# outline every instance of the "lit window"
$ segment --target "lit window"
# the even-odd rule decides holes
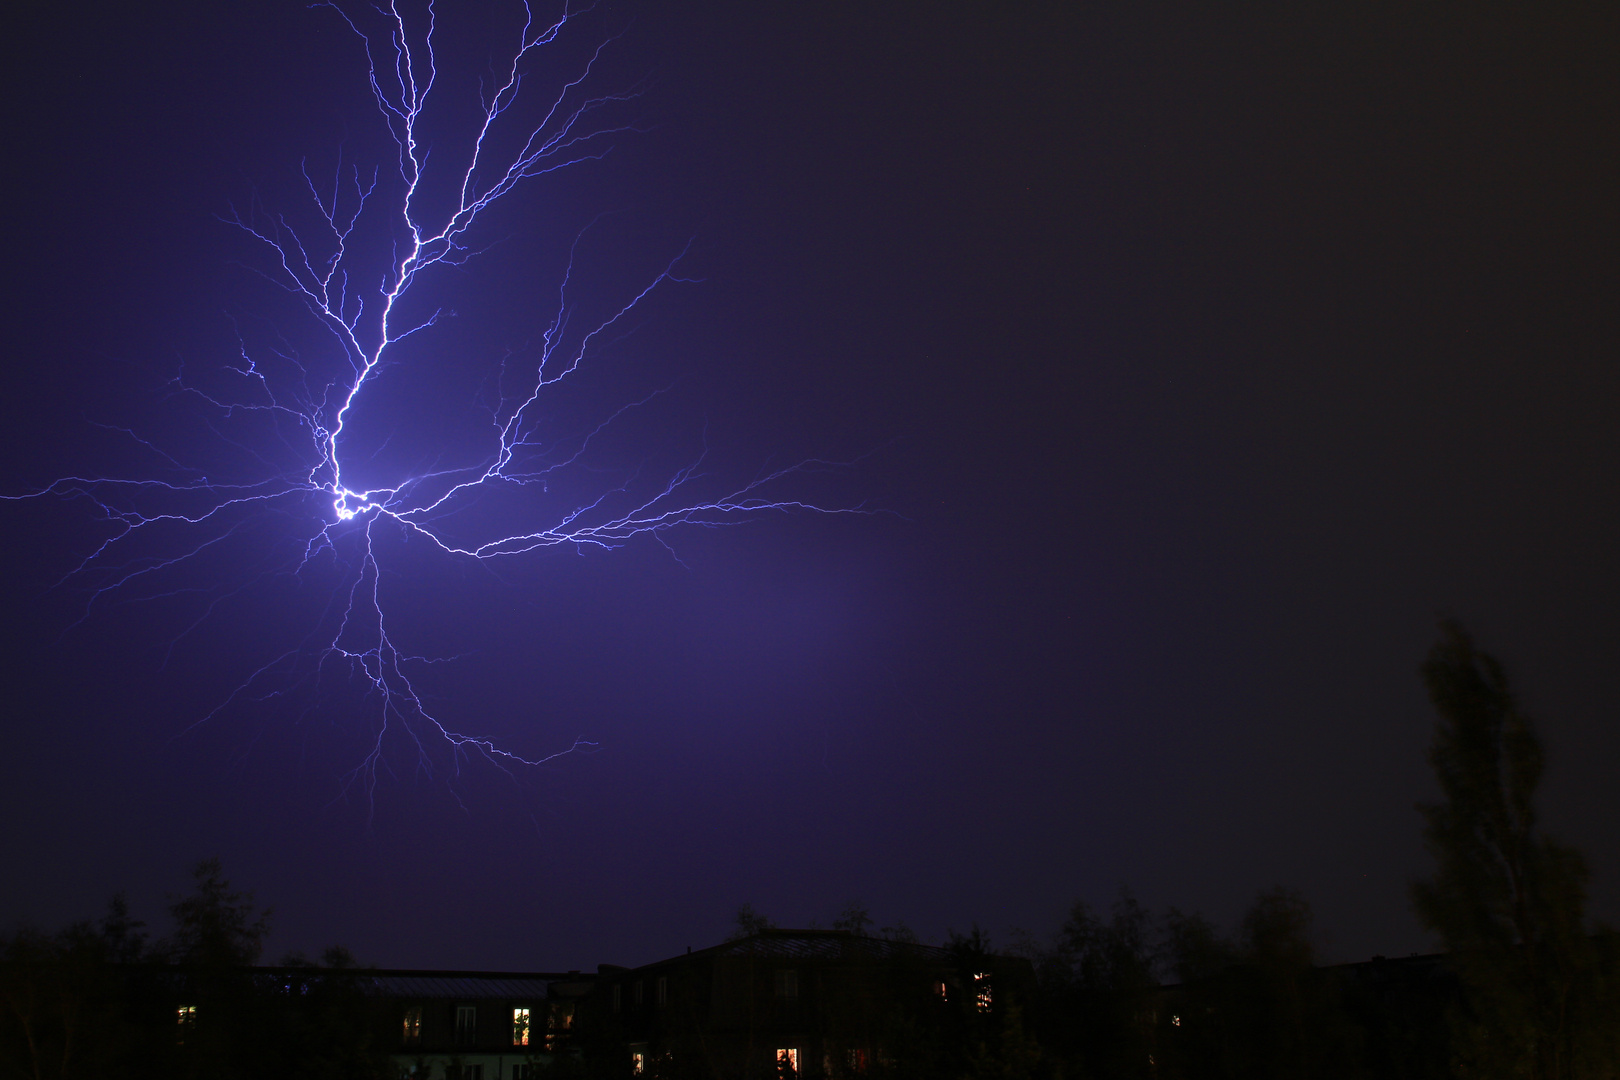
[[[1179,1015],[1172,1015],[1171,1021],[1173,1026],[1181,1027],[1181,1019]]]
[[[989,973],[975,973],[974,979],[976,990],[976,1007],[979,1012],[990,1012],[992,1007],[992,999],[991,978]]]
[[[948,1000],[948,990],[946,982],[937,980],[933,982],[933,993],[942,1001]]]
[[[666,976],[659,976],[656,981],[656,1003],[660,1006],[666,1005],[668,1000],[668,981]]]
[[[468,1005],[456,1007],[455,1038],[455,1044],[462,1046],[471,1045],[476,1039],[476,1007]]]
[[[548,1052],[555,1050],[563,1037],[561,1033],[571,1029],[574,1016],[574,1003],[569,1001],[554,1001],[549,1005],[545,1046]]]
[[[797,1075],[799,1063],[799,1053],[797,1048],[777,1048],[776,1055],[779,1074],[790,1076]]]
[[[639,1075],[645,1073],[646,1059],[646,1043],[635,1043],[630,1045],[630,1055],[633,1074]]]
[[[512,1014],[512,1042],[514,1046],[529,1046],[530,1024],[530,1009],[526,1007],[515,1007]]]
[[[796,1000],[798,996],[798,983],[796,970],[790,969],[783,969],[774,971],[775,996],[787,1000]]]
[[[421,1038],[422,1010],[419,1006],[406,1009],[403,1020],[403,1038],[405,1043],[410,1044],[419,1043]]]
[[[181,1043],[185,1041],[187,1034],[195,1025],[197,1008],[191,1005],[182,1005],[177,1008],[177,1041]]]

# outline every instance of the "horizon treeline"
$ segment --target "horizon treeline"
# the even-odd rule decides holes
[[[1421,671],[1437,716],[1428,758],[1439,783],[1441,801],[1418,807],[1436,872],[1410,889],[1414,912],[1445,948],[1439,956],[1320,967],[1311,944],[1311,908],[1301,893],[1281,886],[1262,890],[1231,932],[1175,907],[1154,914],[1124,888],[1106,913],[1078,901],[1048,938],[1021,935],[1009,951],[1028,963],[1028,978],[999,986],[996,1024],[978,1018],[956,1035],[949,1054],[878,1055],[863,1075],[1033,1080],[1226,1080],[1230,1078],[1478,1078],[1482,1080],[1620,1080],[1620,933],[1587,920],[1585,859],[1541,830],[1535,804],[1545,756],[1533,723],[1513,695],[1504,668],[1454,623],[1445,621]],[[101,922],[78,922],[53,933],[24,927],[0,939],[0,1080],[92,1077],[394,1077],[384,1003],[361,987],[363,970],[341,946],[327,949],[318,962],[289,954],[270,983],[257,968],[270,923],[249,894],[232,890],[217,857],[197,865],[191,894],[170,900],[171,935],[154,941],[116,895]],[[830,926],[845,933],[916,942],[903,922],[875,930],[867,909],[852,903]],[[968,973],[993,952],[979,927],[951,935],[946,947]],[[535,1074],[619,1076],[623,1061],[559,1058]],[[203,1005],[194,1029],[156,1012],[182,977],[188,999]],[[734,916],[734,938],[774,928],[766,916],[745,903]]]
[[[100,922],[79,921],[53,933],[25,927],[0,940],[0,1079],[145,1078],[263,1077],[394,1078],[389,1048],[377,1041],[382,1003],[364,992],[354,957],[340,945],[326,949],[317,963],[295,953],[285,957],[272,987],[255,968],[270,927],[270,911],[256,909],[251,894],[232,889],[217,858],[208,858],[194,867],[192,892],[169,901],[172,934],[154,941],[143,923],[131,918],[123,893],[114,896]],[[186,1002],[195,1002],[195,1022],[178,1024],[171,1003],[182,986]]]

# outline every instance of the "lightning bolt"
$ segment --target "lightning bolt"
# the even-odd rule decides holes
[[[249,702],[275,702],[336,672],[360,685],[376,707],[364,758],[347,777],[373,794],[389,735],[404,735],[420,769],[432,774],[445,747],[455,773],[474,755],[502,769],[534,766],[595,746],[581,737],[547,755],[523,756],[484,736],[458,730],[429,709],[419,685],[423,672],[454,657],[420,655],[396,643],[381,534],[425,542],[445,560],[490,562],[524,557],[544,548],[613,549],[643,535],[660,541],[677,529],[734,525],[772,512],[870,513],[862,507],[827,507],[778,495],[787,477],[835,466],[818,460],[763,471],[714,495],[703,452],[656,484],[637,474],[559,509],[551,487],[565,471],[581,467],[594,439],[658,395],[626,403],[571,444],[543,441],[540,412],[549,391],[571,378],[655,289],[694,280],[682,274],[683,248],[638,291],[584,332],[570,332],[579,234],[570,250],[539,349],[501,362],[498,395],[480,453],[471,464],[421,467],[374,487],[353,479],[364,471],[351,425],[373,403],[379,378],[394,365],[434,362],[399,348],[409,338],[433,334],[449,312],[404,301],[431,292],[436,274],[478,258],[481,219],[537,177],[606,156],[615,137],[638,128],[601,119],[642,92],[594,93],[589,82],[612,38],[589,48],[553,96],[523,110],[526,121],[514,127],[525,78],[582,12],[567,10],[553,21],[537,20],[528,2],[515,48],[480,89],[481,114],[460,165],[445,167],[431,157],[421,123],[438,81],[434,6],[409,19],[396,0],[362,18],[326,2],[363,44],[369,89],[398,157],[370,169],[341,161],[328,180],[317,181],[306,162],[299,168],[315,215],[300,225],[253,202],[220,215],[267,257],[257,272],[301,305],[324,332],[323,364],[307,360],[284,339],[251,348],[242,330],[223,385],[176,375],[171,391],[195,402],[227,453],[208,469],[128,428],[115,428],[150,464],[149,475],[67,476],[7,499],[63,498],[87,501],[106,531],[63,580],[88,585],[80,622],[105,603],[202,591],[210,599],[176,640],[200,629],[244,584],[187,585],[182,574],[205,574],[211,553],[277,521],[293,523],[293,537],[246,570],[304,575],[318,564],[338,571],[323,610],[300,639],[256,668],[194,728]],[[498,492],[519,521],[468,520],[475,503]]]

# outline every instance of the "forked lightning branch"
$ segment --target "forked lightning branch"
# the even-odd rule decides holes
[[[494,239],[480,231],[492,206],[537,189],[537,177],[602,157],[634,125],[606,120],[639,92],[594,92],[590,81],[611,41],[577,52],[570,71],[545,70],[580,17],[569,10],[549,22],[524,5],[521,33],[479,88],[479,108],[456,164],[424,134],[424,116],[440,82],[431,3],[414,16],[395,3],[362,13],[328,5],[362,44],[370,92],[394,152],[373,166],[341,165],[326,179],[301,169],[313,215],[298,222],[254,204],[222,216],[249,236],[264,258],[258,272],[297,301],[322,331],[322,361],[305,361],[294,348],[243,346],[231,364],[234,390],[182,378],[175,387],[207,414],[221,453],[264,463],[256,476],[218,465],[202,451],[165,446],[136,430],[127,431],[162,468],[145,475],[68,476],[12,500],[56,496],[89,501],[108,527],[63,584],[86,588],[85,618],[101,605],[168,589],[176,574],[205,573],[212,549],[270,520],[305,523],[290,566],[261,569],[302,574],[318,562],[338,571],[325,611],[302,637],[268,658],[199,724],[252,701],[275,703],[336,674],[359,683],[370,701],[369,751],[353,775],[372,787],[390,732],[414,745],[419,768],[434,769],[435,748],[448,747],[454,769],[473,753],[501,766],[535,765],[586,746],[579,739],[548,754],[525,756],[435,716],[417,686],[428,667],[446,658],[410,652],[390,618],[391,589],[375,532],[382,524],[434,546],[445,560],[503,560],[558,546],[606,548],[684,528],[730,525],[774,511],[863,512],[781,497],[781,481],[821,462],[764,471],[715,495],[699,455],[650,486],[610,482],[591,497],[562,506],[544,497],[561,473],[580,465],[593,440],[612,425],[631,422],[639,401],[625,402],[562,452],[537,437],[548,391],[575,376],[649,293],[682,277],[683,250],[585,330],[574,326],[575,249],[549,293],[556,303],[541,339],[522,364],[498,357],[500,391],[474,464],[424,467],[373,483],[358,483],[356,421],[395,400],[375,390],[384,373],[402,364],[443,363],[447,350],[401,349],[402,343],[440,332],[448,314],[431,303],[441,275],[473,262]],[[491,528],[485,513],[477,530],[454,526],[475,501],[499,490],[504,517]],[[217,581],[204,589],[212,598],[183,634],[206,626],[235,584]],[[541,81],[549,75],[553,92],[537,102],[524,99],[525,84]],[[302,464],[284,467],[288,445]],[[366,467],[374,469],[375,447],[366,446]]]

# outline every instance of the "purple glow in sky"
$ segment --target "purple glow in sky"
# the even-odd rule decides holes
[[[1229,925],[1261,888],[1292,885],[1315,905],[1322,956],[1343,961],[1426,949],[1405,885],[1430,869],[1414,804],[1436,794],[1423,754],[1433,720],[1417,670],[1444,615],[1507,663],[1549,749],[1544,821],[1591,858],[1594,913],[1620,920],[1620,726],[1612,723],[1620,605],[1620,213],[1620,21],[1592,8],[1140,4],[597,3],[523,61],[519,91],[477,142],[515,53],[556,21],[513,4],[437,3],[433,83],[406,156],[389,14],[353,5],[395,113],[379,112],[360,38],[337,12],[289,0],[138,6],[96,1],[37,8],[4,40],[8,251],[0,454],[10,495],[74,476],[148,482],[82,486],[90,497],[0,502],[6,753],[0,755],[0,920],[90,918],[118,888],[151,920],[206,854],[279,913],[269,955],[341,942],[379,965],[551,970],[645,961],[717,940],[745,900],[783,925],[826,923],[853,900],[938,942],[949,928],[1048,932],[1076,898],[1106,907],[1119,884]],[[480,205],[526,149],[594,134],[546,162],[610,154],[522,181]],[[406,688],[444,728],[534,762],[586,740],[597,749],[504,773],[418,716]],[[426,5],[402,8],[422,86]],[[892,514],[774,513],[754,499]],[[479,204],[469,229],[404,261]],[[856,462],[792,473],[748,489],[798,461]]]
[[[480,357],[455,334],[456,313],[434,299],[444,274],[475,272],[480,254],[503,238],[486,225],[500,201],[534,195],[551,172],[603,161],[618,138],[640,130],[631,112],[642,89],[598,89],[592,76],[611,40],[565,50],[581,16],[567,12],[542,20],[524,3],[506,56],[480,79],[440,69],[432,4],[410,11],[397,2],[357,15],[327,3],[364,47],[355,75],[367,82],[393,151],[380,166],[345,160],[341,146],[325,169],[299,162],[308,200],[302,216],[261,205],[258,193],[223,218],[258,243],[261,259],[250,266],[304,308],[318,335],[274,321],[251,339],[238,316],[239,353],[215,365],[185,361],[167,391],[201,410],[215,444],[178,447],[111,424],[146,453],[117,474],[63,477],[13,500],[53,497],[88,501],[108,532],[62,582],[69,592],[90,583],[86,618],[101,600],[153,602],[192,592],[212,598],[176,637],[214,632],[216,604],[265,574],[321,579],[329,597],[313,627],[255,669],[197,724],[224,721],[245,700],[296,709],[335,675],[361,683],[369,746],[354,774],[371,797],[387,746],[397,742],[420,772],[432,776],[443,746],[455,774],[470,753],[503,768],[536,766],[596,744],[579,736],[562,748],[531,757],[451,725],[424,701],[423,680],[450,657],[413,649],[416,628],[395,613],[398,592],[442,588],[429,573],[406,585],[391,579],[391,548],[424,543],[449,560],[508,560],[554,546],[611,550],[644,536],[675,552],[663,535],[684,528],[734,525],[771,512],[867,513],[816,505],[785,493],[785,479],[836,467],[819,459],[765,469],[731,486],[712,475],[704,452],[668,472],[646,461],[616,468],[600,463],[592,447],[614,424],[631,423],[658,390],[564,434],[548,408],[556,389],[636,322],[643,302],[660,286],[693,282],[678,269],[691,241],[606,314],[581,314],[574,265],[589,226],[574,237],[554,288],[529,290],[526,307],[548,307],[536,340]],[[483,413],[483,431],[464,425],[408,460],[385,455],[400,428],[431,428],[471,412]],[[292,527],[286,563],[239,564],[239,533]],[[458,400],[430,375],[411,379],[409,368],[471,367],[483,372],[476,392]],[[402,401],[377,384],[404,381],[418,400]],[[223,572],[206,564],[215,547],[225,551]]]

